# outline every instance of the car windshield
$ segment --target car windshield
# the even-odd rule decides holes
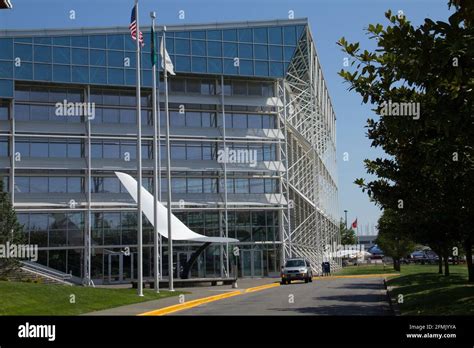
[[[304,260],[288,260],[285,265],[285,267],[301,267],[305,266],[305,264]]]

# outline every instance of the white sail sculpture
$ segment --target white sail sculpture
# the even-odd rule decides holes
[[[240,241],[234,238],[216,237],[209,237],[196,233],[191,230],[173,214],[171,214],[172,232],[172,240],[185,240],[199,242],[222,243],[235,243]],[[154,221],[154,197],[142,185],[141,189],[142,199],[142,206],[143,212],[152,225]],[[121,172],[114,172],[136,203],[137,200],[137,181],[129,175]],[[157,205],[158,223],[157,230],[163,237],[168,238],[167,209],[157,200]]]

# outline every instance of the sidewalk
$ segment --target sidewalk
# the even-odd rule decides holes
[[[272,283],[279,282],[280,278],[247,278],[238,280],[238,289],[233,289],[231,285],[200,287],[176,288],[177,291],[189,292],[187,294],[183,294],[185,302],[238,290],[243,290]],[[180,303],[180,296],[175,296],[157,300],[149,301],[123,306],[92,312],[83,315],[112,316],[133,316],[170,306],[176,305]],[[161,290],[167,290],[166,288]]]

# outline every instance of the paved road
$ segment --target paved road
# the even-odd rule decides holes
[[[340,278],[334,279],[315,280],[311,283],[296,282],[289,285],[285,285],[217,301],[174,313],[169,315],[365,315],[391,315],[390,309],[381,278]]]

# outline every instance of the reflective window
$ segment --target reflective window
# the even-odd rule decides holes
[[[206,71],[206,58],[197,57],[193,57],[192,60],[192,71],[195,72],[205,73]]]
[[[71,46],[76,47],[88,47],[88,37],[86,36],[71,36]]]
[[[178,54],[190,54],[190,44],[189,40],[177,39],[175,41],[175,53]]]
[[[36,80],[51,81],[52,79],[52,66],[47,64],[34,64],[34,77]]]
[[[196,39],[201,39],[205,40],[206,38],[206,32],[204,31],[191,31],[191,38]]]
[[[252,29],[248,28],[244,29],[239,29],[238,31],[239,41],[242,42],[252,42]]]
[[[90,63],[91,65],[104,66],[106,65],[106,51],[100,50],[93,50],[91,49],[89,55],[90,53]]]
[[[268,29],[269,35],[269,43],[274,44],[282,44],[282,31],[281,27],[273,27],[275,28],[270,28]]]
[[[105,49],[106,47],[106,36],[104,35],[92,35],[89,37],[90,47],[93,48],[100,48]]]
[[[253,46],[250,44],[239,44],[239,57],[242,58],[253,58]]]
[[[33,193],[47,193],[48,191],[48,177],[31,177],[30,180],[30,192]]]
[[[256,74],[263,76],[268,76],[268,63],[266,62],[260,61],[256,61],[255,64],[255,68]]]
[[[222,31],[220,30],[208,30],[207,32],[207,36],[208,40],[221,40],[222,38]]]
[[[70,37],[68,36],[60,36],[58,37],[53,37],[53,44],[59,46],[70,46]]]
[[[12,78],[13,76],[13,66],[12,62],[8,61],[0,61],[0,78]]]
[[[218,73],[218,74],[222,73],[223,69],[222,63],[222,59],[218,59],[210,58],[208,60],[208,72],[211,73]]]
[[[268,42],[267,35],[267,28],[256,28],[252,31],[254,31],[254,41],[257,43],[266,43]]]
[[[113,51],[108,51],[108,64],[109,66],[118,67],[123,67],[124,65],[124,56],[123,52]]]
[[[11,39],[0,39],[0,47],[2,47],[2,50],[0,50],[0,59],[9,59],[9,60],[13,58],[13,40]]]
[[[205,56],[206,54],[206,42],[204,41],[199,41],[193,40],[192,43],[192,54],[194,55]]]
[[[279,60],[279,61],[283,60],[283,54],[282,47],[280,46],[271,46],[270,44],[269,49],[269,56],[271,60]]]
[[[107,35],[107,48],[110,49],[123,50],[124,48],[124,39],[123,35]]]
[[[268,54],[267,45],[256,45],[254,46],[255,52],[255,58],[257,59],[261,59],[265,60],[268,59]]]
[[[253,62],[252,60],[242,60],[244,59],[240,60],[240,67],[239,67],[241,75],[254,75]]]
[[[222,55],[222,44],[221,42],[217,42],[209,41],[207,44],[207,54],[208,56],[221,57]]]
[[[237,30],[233,29],[226,29],[228,30],[223,30],[223,40],[226,41],[237,41]]]
[[[76,66],[72,66],[72,81],[75,82],[83,83],[87,83],[89,79],[89,68],[87,67]]]
[[[237,44],[233,43],[227,43],[225,41],[223,45],[224,57],[237,57],[238,55]]]
[[[297,40],[296,37],[296,30],[294,26],[287,26],[283,28],[284,39],[284,43],[288,45],[296,45]]]
[[[53,65],[53,77],[55,81],[68,82],[72,81],[71,80],[71,70],[70,66]]]
[[[191,69],[191,65],[190,58],[186,56],[176,56],[176,70],[185,71],[190,71]]]
[[[51,62],[51,47],[49,46],[34,46],[34,58],[35,62],[47,62],[45,63]]]
[[[283,63],[271,62],[270,65],[270,75],[273,76],[282,76],[284,72],[284,70]]]
[[[33,59],[33,50],[32,45],[20,44],[16,44],[15,42],[14,48],[15,52],[14,53],[15,57],[17,57],[21,59],[21,61],[32,61]]]
[[[66,64],[70,64],[70,54],[71,56],[70,48],[64,47],[53,47],[53,62],[55,63]]]

